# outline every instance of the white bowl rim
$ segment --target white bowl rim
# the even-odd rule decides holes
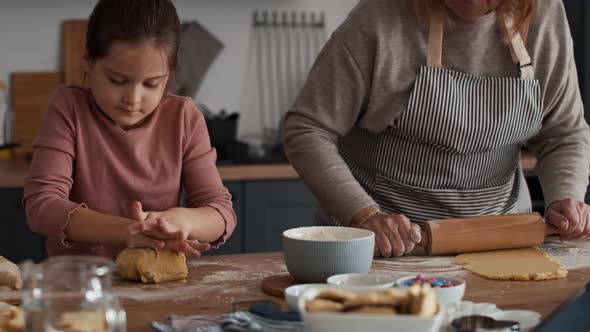
[[[333,285],[326,283],[311,283],[307,284],[303,283],[302,284],[298,284],[287,287],[284,291],[285,296],[289,295],[290,296],[299,296],[303,294],[305,292],[301,292],[297,295],[293,294],[294,291],[300,289],[304,289],[304,291],[312,287],[323,289],[334,288],[334,285]]]
[[[327,278],[326,282],[331,285],[340,287],[355,288],[363,288],[386,287],[394,287],[397,281],[393,276],[383,273],[345,273],[341,274],[333,275]],[[377,276],[387,278],[389,281],[381,283],[368,285],[353,285],[337,283],[335,281],[344,278],[356,277],[365,278],[369,279],[377,277]]]
[[[313,242],[329,242],[333,243],[346,242],[361,241],[376,237],[375,236],[374,232],[364,229],[351,227],[335,226],[307,226],[303,227],[298,227],[285,230],[282,234],[283,237],[289,239],[298,241]],[[359,233],[359,237],[356,237],[348,239],[324,240],[307,239],[295,237],[291,234],[299,230],[303,230],[304,229],[314,229],[318,230],[327,229],[332,229],[345,230],[350,232]]]
[[[465,286],[467,282],[463,279],[456,277],[440,275],[432,274],[423,274],[424,277],[427,278],[433,277],[439,279],[446,279],[452,282],[454,286],[442,288],[435,288],[438,290],[451,289],[457,287]],[[417,276],[407,276],[397,279],[395,282],[396,287],[406,288],[408,286],[403,286],[402,283],[408,280],[413,279]]]

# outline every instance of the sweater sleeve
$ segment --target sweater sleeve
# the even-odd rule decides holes
[[[285,117],[285,129],[284,144],[287,158],[316,197],[324,211],[333,216],[342,224],[347,225],[355,214],[362,209],[375,203],[354,177],[339,153],[336,145],[339,138],[345,135],[356,125],[364,110],[368,101],[369,85],[364,69],[359,64],[347,44],[347,32],[345,27],[341,27],[331,38],[321,52],[313,66],[299,96]]]
[[[72,176],[73,164],[75,157],[75,131],[72,95],[67,87],[60,87],[54,94],[50,100],[48,109],[45,113],[43,122],[38,135],[33,144],[33,157],[29,175],[25,182],[24,189],[23,206],[25,207],[28,224],[32,231],[46,236],[60,238],[62,242],[66,240],[64,230],[67,226],[71,213],[84,204],[80,202],[73,202],[69,200],[69,195],[73,182]]]
[[[558,1],[552,3],[558,8],[551,8],[554,15],[552,24],[546,28],[549,32],[542,34],[546,39],[542,46],[552,45],[550,49],[545,50],[546,57],[537,60],[544,69],[539,75],[545,88],[544,95],[544,116],[540,132],[527,143],[527,147],[536,153],[538,162],[535,170],[542,186],[546,206],[556,201],[569,198],[583,201],[587,189],[590,170],[590,134],[588,125],[584,118],[584,109],[580,94],[576,69],[573,53],[573,45],[562,2]]]
[[[211,146],[208,132],[204,118],[202,114],[196,107],[190,98],[187,98],[185,104],[185,139],[183,143],[183,153],[182,176],[187,202],[187,206],[192,208],[206,206],[214,208],[223,216],[225,223],[225,232],[218,240],[211,244],[216,246],[225,242],[227,238],[231,235],[236,226],[237,219],[232,206],[231,194],[223,184],[215,164],[216,160],[216,151]]]

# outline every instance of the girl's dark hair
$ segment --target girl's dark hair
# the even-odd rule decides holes
[[[91,13],[88,24],[86,43],[86,50],[90,61],[99,59],[107,55],[112,44],[116,41],[121,41],[133,43],[139,43],[153,38],[158,45],[166,48],[168,55],[168,67],[171,72],[177,70],[180,27],[180,24],[176,9],[171,0],[100,0]]]

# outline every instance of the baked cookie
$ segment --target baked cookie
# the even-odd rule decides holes
[[[314,298],[319,299],[324,299],[333,301],[338,302],[345,302],[345,301],[353,299],[357,297],[355,294],[348,292],[340,290],[328,290],[322,292]]]
[[[344,309],[342,303],[326,299],[315,298],[315,299],[306,302],[306,310],[310,312],[340,312]]]

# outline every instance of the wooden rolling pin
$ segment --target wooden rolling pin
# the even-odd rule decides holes
[[[427,255],[433,255],[450,254],[515,248],[530,247],[542,244],[547,236],[560,234],[558,229],[551,225],[545,223],[540,214],[536,213],[519,214],[438,220],[431,220],[422,225],[422,240],[418,246],[425,248]]]

